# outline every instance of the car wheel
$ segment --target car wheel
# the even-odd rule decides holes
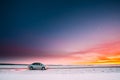
[[[28,68],[31,70],[33,70],[33,67]]]
[[[44,67],[42,67],[41,70],[46,70],[46,68]]]

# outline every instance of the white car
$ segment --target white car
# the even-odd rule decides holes
[[[28,66],[29,70],[46,70],[46,66],[44,64],[36,62],[37,63],[33,63]]]

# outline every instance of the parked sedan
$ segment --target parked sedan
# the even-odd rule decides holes
[[[37,63],[33,63],[28,66],[29,70],[46,70],[46,66],[44,64],[36,62]]]

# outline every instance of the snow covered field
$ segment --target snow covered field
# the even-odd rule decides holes
[[[49,69],[44,71],[40,70],[31,70],[31,71],[27,69],[27,66],[19,65],[21,66],[17,65],[8,65],[10,66],[3,65],[5,66],[0,66],[0,80],[119,80],[120,78],[120,68],[118,67],[97,67],[99,66],[95,67],[90,67],[92,66],[85,68],[84,68],[85,66],[58,66],[48,66]]]

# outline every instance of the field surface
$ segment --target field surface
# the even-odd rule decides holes
[[[120,78],[120,67],[116,67],[115,65],[115,67],[99,66],[48,66],[48,69],[46,70],[28,70],[26,65],[3,65],[1,66],[0,67],[0,80],[119,80]]]

